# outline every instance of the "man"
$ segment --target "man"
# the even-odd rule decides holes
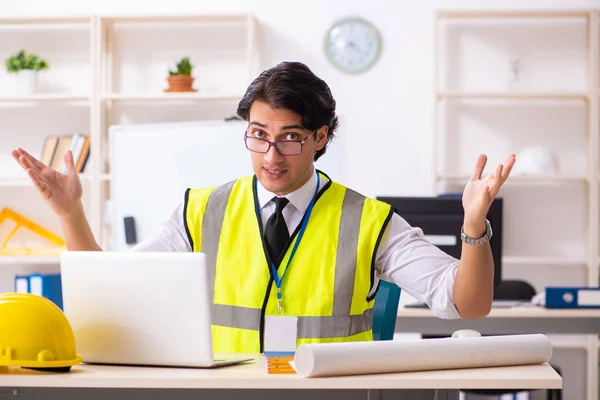
[[[292,321],[288,326],[293,343],[371,340],[372,307],[379,279],[390,280],[415,297],[427,303],[437,316],[443,318],[477,318],[489,314],[493,295],[493,260],[488,240],[489,226],[485,217],[493,199],[509,175],[516,158],[512,155],[489,176],[480,177],[487,161],[483,155],[478,158],[473,175],[465,187],[463,195],[465,241],[460,262],[426,241],[420,229],[411,227],[385,203],[367,198],[335,182],[314,169],[314,161],[323,155],[336,130],[335,102],[327,84],[316,76],[304,64],[284,62],[264,72],[251,83],[238,107],[238,115],[249,123],[244,136],[245,145],[252,153],[254,177],[244,177],[215,188],[188,189],[181,204],[156,234],[135,247],[135,251],[201,251],[207,254],[213,287],[213,333],[215,352],[252,352],[264,351],[266,326],[278,316]],[[81,205],[82,189],[69,151],[65,155],[67,175],[52,171],[20,148],[11,153],[27,172],[36,187],[60,219],[68,250],[101,250],[92,235]]]

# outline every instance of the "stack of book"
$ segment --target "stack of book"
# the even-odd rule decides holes
[[[296,373],[290,364],[290,361],[293,361],[295,353],[293,352],[265,352],[265,356],[267,357],[267,366],[269,374],[294,374]]]
[[[41,161],[46,165],[62,173],[66,173],[66,168],[64,164],[64,155],[67,150],[72,150],[76,172],[83,172],[86,162],[89,156],[90,146],[90,136],[80,133],[62,136],[49,136],[45,139],[42,150]]]

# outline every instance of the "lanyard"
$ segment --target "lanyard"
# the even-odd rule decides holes
[[[281,287],[284,277],[293,258],[304,233],[314,205],[319,190],[320,178],[318,171],[317,173],[317,183],[315,193],[305,213],[301,222],[301,227],[289,258],[281,278],[279,276],[276,268],[274,262],[271,262],[271,270],[278,290],[277,294],[278,312],[282,313],[281,298]],[[258,218],[261,237],[263,236],[262,218],[258,209]]]

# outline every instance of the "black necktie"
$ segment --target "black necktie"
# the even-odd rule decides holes
[[[283,216],[282,211],[288,202],[288,199],[283,197],[275,197],[271,200],[276,204],[276,211],[271,215],[267,221],[265,229],[265,239],[272,261],[278,266],[284,248],[289,239],[289,232]]]

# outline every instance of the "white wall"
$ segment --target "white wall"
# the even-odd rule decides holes
[[[296,60],[304,62],[329,84],[338,103],[338,111],[342,123],[338,134],[344,135],[348,145],[350,185],[368,195],[400,194],[405,195],[427,195],[433,192],[432,134],[433,130],[433,14],[436,8],[499,8],[500,2],[468,0],[454,1],[394,1],[374,0],[368,1],[350,0],[320,1],[314,0],[277,2],[264,0],[202,2],[190,1],[168,2],[155,0],[137,1],[108,0],[89,2],[71,0],[3,2],[2,13],[8,15],[67,15],[147,13],[226,12],[250,11],[260,20],[261,49],[262,53],[261,68],[265,68],[283,60]],[[322,51],[323,34],[334,20],[350,14],[358,14],[370,20],[380,29],[384,42],[382,57],[372,70],[359,76],[347,76],[334,69],[327,61]],[[599,7],[600,1],[569,1],[565,0],[532,1],[505,0],[500,4],[506,8],[556,8]]]

